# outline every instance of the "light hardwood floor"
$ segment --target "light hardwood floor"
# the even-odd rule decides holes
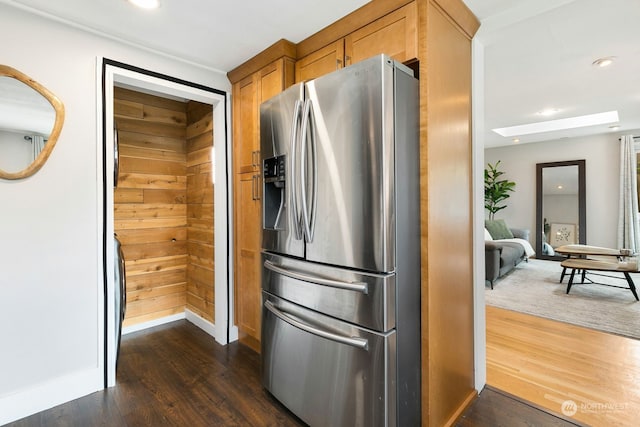
[[[563,414],[562,407],[564,402],[570,400],[576,403],[575,414],[564,417],[591,426],[635,426],[640,418],[640,341],[604,333],[585,328],[493,307],[487,305],[487,383],[496,388],[529,401],[554,413]]]

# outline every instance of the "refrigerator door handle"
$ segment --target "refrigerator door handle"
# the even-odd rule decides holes
[[[317,162],[317,147],[315,127],[314,116],[314,111],[312,107],[311,100],[309,106],[309,118],[311,129],[311,133],[313,165],[313,183],[312,204],[309,221],[310,225],[310,242],[312,242],[315,234],[315,228],[317,208],[318,191]]]
[[[313,242],[315,226],[315,217],[314,213],[317,203],[317,156],[315,134],[312,129],[310,133],[311,119],[313,112],[311,100],[306,99],[304,106],[301,141],[300,177],[302,194],[301,195],[302,214],[306,241],[309,243]],[[307,134],[311,134],[312,158],[313,163],[312,168],[313,179],[312,177],[312,203],[311,207],[307,207],[307,181],[306,177],[307,155],[306,151],[307,141]]]
[[[281,320],[297,328],[309,333],[337,342],[365,350],[368,350],[368,340],[357,337],[348,337],[329,332],[307,324],[296,319],[275,307],[271,301],[265,301],[264,306],[268,310]]]
[[[292,271],[277,265],[267,260],[263,263],[265,268],[279,274],[295,279],[345,290],[360,292],[364,294],[368,294],[368,284],[364,282],[347,282],[314,276]]]
[[[297,197],[296,176],[297,156],[298,134],[300,118],[302,110],[302,100],[296,100],[294,107],[294,111],[291,129],[291,157],[289,170],[291,209],[290,211],[293,218],[295,239],[299,240],[303,238],[300,214]]]

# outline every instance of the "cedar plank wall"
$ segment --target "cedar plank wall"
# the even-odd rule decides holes
[[[213,121],[212,106],[193,101],[189,101],[187,105],[187,203],[188,249],[189,261],[187,271],[187,308],[212,323],[214,322],[214,249],[213,245],[214,239],[214,201],[212,175]]]
[[[114,112],[116,125],[119,130],[120,154],[120,175],[118,185],[114,192],[114,229],[122,243],[127,273],[127,308],[124,326],[132,325],[185,311],[188,254],[187,247],[187,202],[186,107],[184,103],[144,94],[121,88],[114,88]]]

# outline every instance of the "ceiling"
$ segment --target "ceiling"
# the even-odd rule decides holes
[[[514,144],[511,138],[500,137],[490,129],[616,110],[620,113],[620,128],[615,134],[640,128],[640,33],[635,26],[640,24],[640,0],[463,0],[481,21],[482,25],[476,37],[484,47],[484,87],[478,89],[484,92],[484,141],[486,147]],[[207,0],[162,0],[162,7],[154,12],[135,9],[126,0],[0,0],[4,3],[180,60],[218,71],[227,72],[281,38],[298,42],[368,2],[364,0],[241,0],[218,2]],[[559,131],[519,137],[519,144],[610,132],[608,124],[566,131]],[[597,68],[591,65],[594,60],[604,56],[617,56],[615,63],[607,68]],[[535,114],[547,107],[560,110],[555,116],[545,118]]]
[[[333,22],[365,4],[368,0],[229,0],[222,1],[204,0],[161,0],[161,7],[154,11],[138,9],[125,0],[0,0],[0,2],[19,7],[82,28],[214,70],[226,72],[234,68],[272,44],[283,38],[296,43],[313,34]]]
[[[599,113],[614,110],[618,110],[620,129],[613,131],[610,124],[524,136],[519,136],[519,144],[606,133],[623,134],[627,131],[640,129],[640,1],[629,0],[464,0],[483,23],[476,37],[484,46],[484,133],[485,147],[515,144],[512,137],[502,137],[491,130],[497,128]],[[592,65],[594,60],[608,56],[616,56],[615,62],[607,68],[599,68]],[[535,113],[548,108],[561,110],[556,114],[545,118]]]

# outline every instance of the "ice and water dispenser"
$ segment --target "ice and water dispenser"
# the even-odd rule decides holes
[[[278,156],[264,159],[263,164],[264,193],[263,194],[263,216],[264,222],[263,227],[266,229],[272,229],[276,230],[285,228],[285,221],[284,214],[286,199],[285,177],[286,157],[285,155]]]

